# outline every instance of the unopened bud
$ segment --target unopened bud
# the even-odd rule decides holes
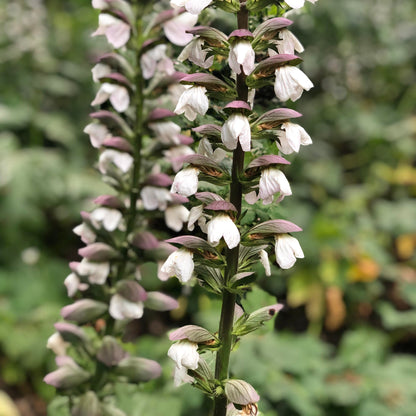
[[[147,308],[158,311],[168,311],[176,309],[179,307],[179,303],[175,299],[160,292],[147,292],[147,298],[144,303]]]
[[[58,356],[56,361],[59,367],[58,369],[48,374],[44,378],[44,382],[59,389],[69,389],[78,386],[83,383],[89,379],[91,375],[79,366],[69,357]]]
[[[107,304],[97,301],[90,299],[82,299],[77,301],[72,304],[66,306],[61,309],[61,315],[64,319],[77,322],[79,324],[83,324],[89,321],[94,320],[101,316],[108,308]]]
[[[214,335],[212,335],[209,331],[202,327],[194,325],[186,325],[170,333],[169,338],[172,341],[183,340],[185,339],[191,342],[198,343],[204,343],[215,339]]]
[[[121,346],[116,339],[110,336],[105,336],[103,340],[102,344],[97,354],[97,359],[109,367],[115,366],[120,363],[120,361],[127,357],[129,355]]]
[[[227,398],[230,402],[242,405],[247,405],[251,403],[255,403],[259,401],[260,397],[252,386],[248,383],[242,380],[230,379],[225,382],[225,393]]]
[[[83,395],[77,405],[75,405],[71,412],[71,416],[104,416],[100,408],[100,403],[97,397],[94,392],[89,391]]]
[[[144,381],[148,381],[159,377],[161,373],[161,368],[159,364],[155,361],[139,357],[127,357],[121,361],[115,369],[118,374],[127,377],[129,381],[135,383]]]

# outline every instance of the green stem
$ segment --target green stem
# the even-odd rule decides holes
[[[226,254],[226,267],[224,277],[224,285],[222,299],[222,307],[219,328],[219,333],[220,347],[217,353],[216,359],[215,374],[216,379],[221,381],[229,377],[229,364],[233,338],[232,333],[236,295],[228,291],[227,287],[230,280],[238,271],[239,248],[238,246],[232,249],[227,249]],[[233,153],[232,178],[230,192],[230,202],[233,203],[237,210],[237,218],[241,216],[242,194],[242,187],[240,179],[244,166],[244,153],[239,143]],[[238,100],[247,101],[248,97],[248,88],[245,81],[246,77],[242,71],[237,77],[236,89],[237,87]],[[228,402],[225,395],[221,394],[214,399],[214,416],[225,416]],[[243,1],[244,0],[240,0],[241,6],[240,10],[237,15],[238,29],[248,29],[248,12]]]

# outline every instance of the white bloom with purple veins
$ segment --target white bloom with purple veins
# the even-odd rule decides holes
[[[309,91],[313,86],[313,84],[306,74],[296,67],[294,66],[286,65],[280,67],[276,69],[275,74],[276,78],[275,79],[274,90],[277,98],[281,101],[286,101],[290,99],[293,101],[295,101],[300,98],[304,90]]]
[[[162,266],[158,274],[159,280],[166,280],[170,277],[176,276],[182,283],[187,283],[191,279],[194,270],[193,253],[186,249],[182,248],[175,251],[169,255],[169,256]]]
[[[228,149],[233,150],[237,148],[238,141],[240,143],[242,150],[246,152],[250,151],[251,145],[251,130],[249,121],[247,117],[242,114],[238,113],[232,113],[222,127],[221,132],[221,139],[223,143]]]
[[[275,236],[275,247],[276,261],[279,266],[283,269],[288,269],[292,267],[295,263],[297,258],[304,258],[304,254],[298,240],[288,234],[279,234]]]
[[[276,143],[279,150],[284,154],[290,154],[294,152],[299,152],[301,145],[308,145],[312,144],[311,138],[308,134],[303,127],[297,124],[289,122],[286,122],[281,125],[282,130],[277,132],[280,143]]]
[[[184,113],[186,118],[191,121],[195,121],[197,114],[205,115],[208,110],[209,106],[209,101],[206,95],[206,88],[202,86],[191,86],[184,91],[180,97],[178,102],[174,111],[176,114],[180,114]]]
[[[279,54],[294,54],[296,50],[296,52],[303,53],[304,49],[301,43],[293,33],[287,29],[281,29],[279,32],[279,40],[276,41]]]
[[[192,167],[187,168],[183,169],[176,174],[173,183],[171,187],[171,192],[180,194],[185,196],[189,196],[193,195],[197,192],[198,188],[198,176],[200,172],[198,168]]]
[[[225,214],[220,214],[215,216],[208,222],[207,227],[207,236],[209,244],[213,246],[217,246],[223,237],[228,247],[231,249],[239,245],[240,239],[240,234],[238,229],[236,225],[229,215]]]
[[[239,40],[231,45],[229,56],[229,65],[233,71],[237,74],[241,74],[241,66],[245,75],[249,75],[254,69],[255,65],[255,53],[253,49],[249,40]]]

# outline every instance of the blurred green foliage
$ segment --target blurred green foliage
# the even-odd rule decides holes
[[[415,155],[416,118],[413,107],[416,101],[415,44],[416,3],[380,0],[370,2],[321,0],[314,5],[308,3],[305,14],[293,15],[293,30],[306,47],[303,68],[316,86],[293,106],[305,115],[301,122],[314,140],[313,146],[302,149],[300,155],[288,156],[293,164],[285,171],[292,185],[294,196],[285,199],[278,210],[306,230],[298,236],[307,257],[289,271],[273,270],[273,276],[260,282],[270,295],[251,294],[254,305],[274,303],[276,297],[287,305],[276,319],[276,332],[267,331],[245,338],[234,357],[231,371],[251,381],[262,397],[260,408],[265,416],[413,416],[416,405],[416,268],[416,180]],[[81,129],[88,123],[89,103],[94,95],[89,70],[102,45],[88,36],[96,25],[96,14],[87,0],[58,1],[54,0],[0,0],[0,81],[2,94],[0,101],[0,377],[9,386],[29,385],[46,399],[54,392],[41,382],[52,357],[44,347],[63,304],[68,303],[62,282],[68,273],[67,260],[74,260],[79,243],[70,231],[80,221],[79,211],[89,207],[89,200],[105,189],[92,167],[96,157]],[[170,341],[146,334],[133,346],[144,356],[164,361],[163,379],[118,394],[119,401],[130,416],[139,415],[151,407],[153,416],[197,414],[204,408],[203,397],[187,386],[174,390],[171,381],[171,365],[165,357]],[[182,308],[172,319],[203,324],[215,330],[218,314],[217,303],[195,289],[191,295],[182,295]],[[60,399],[51,405],[50,415],[65,415]]]

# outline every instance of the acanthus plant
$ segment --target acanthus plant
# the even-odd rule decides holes
[[[169,108],[173,109],[178,95],[185,88],[177,83],[183,74],[177,73],[168,54],[171,46],[166,43],[166,37],[178,45],[185,45],[192,36],[185,31],[196,23],[196,15],[160,10],[150,1],[92,0],[92,6],[99,11],[99,27],[92,35],[104,35],[114,50],[103,55],[92,70],[93,80],[100,85],[92,105],[98,108],[90,116],[95,120],[83,130],[89,135],[91,143],[99,152],[97,167],[104,181],[114,189],[114,193],[98,196],[94,201],[96,208],[91,211],[82,213],[83,222],[73,230],[86,246],[78,251],[83,260],[69,264],[72,271],[65,280],[68,295],[74,301],[60,311],[64,321],[55,324],[56,331],[48,341],[48,347],[55,352],[58,369],[46,375],[45,382],[57,388],[60,394],[67,397],[65,404],[73,416],[113,415],[120,416],[125,415],[117,406],[113,392],[117,383],[141,383],[158,377],[162,371],[160,365],[152,360],[131,355],[122,341],[126,326],[131,320],[142,318],[146,308],[158,311],[169,311],[179,306],[175,299],[161,292],[147,291],[141,284],[143,264],[149,262],[161,264],[176,248],[164,242],[168,236],[181,230],[189,217],[189,210],[182,205],[188,201],[188,197],[169,192],[173,181],[167,173],[179,170],[181,157],[195,153],[188,147],[193,138],[181,134],[181,128],[171,119],[176,115]]]
[[[175,361],[174,381],[176,385],[189,382],[213,398],[213,416],[257,415],[259,396],[248,382],[230,376],[230,353],[243,336],[256,330],[282,308],[282,304],[275,304],[249,313],[239,306],[258,278],[253,271],[254,264],[260,262],[264,267],[264,274],[271,275],[269,256],[283,269],[291,268],[304,254],[298,241],[292,234],[302,229],[286,219],[277,219],[270,216],[274,210],[269,208],[293,194],[284,172],[290,162],[281,156],[299,151],[301,145],[312,144],[310,136],[296,121],[302,114],[283,106],[286,100],[296,101],[314,85],[297,66],[302,60],[294,53],[303,51],[303,47],[289,28],[293,22],[285,17],[286,11],[304,6],[305,0],[215,0],[207,1],[185,0],[170,0],[172,7],[177,11],[202,16],[206,23],[213,14],[208,9],[221,9],[236,16],[235,29],[229,35],[212,26],[198,26],[187,31],[194,36],[178,58],[180,62],[189,61],[192,65],[180,82],[187,87],[177,102],[175,112],[186,117],[198,143],[195,154],[185,155],[181,160],[183,167],[174,178],[172,191],[189,198],[190,215],[187,229],[193,233],[166,240],[180,248],[169,256],[161,269],[163,276],[174,276],[187,285],[192,279],[223,300],[218,331],[213,332],[197,325],[187,325],[172,332],[169,337],[174,343],[167,354]],[[273,109],[263,110],[262,97],[256,98],[256,90],[274,91]],[[208,365],[210,354],[215,354],[215,366]]]

